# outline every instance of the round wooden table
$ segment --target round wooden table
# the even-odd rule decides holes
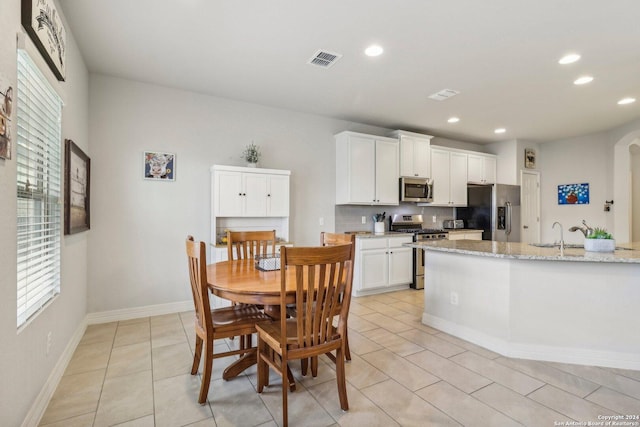
[[[271,271],[263,271],[256,269],[252,259],[225,261],[207,265],[207,280],[210,291],[215,295],[222,298],[240,303],[264,305],[264,313],[275,319],[280,319],[281,271],[277,270]],[[257,362],[255,351],[244,355],[230,366],[226,368],[222,375],[225,380],[236,376]],[[295,303],[295,269],[291,268],[286,273],[291,275],[291,280],[287,280],[287,303]],[[295,390],[295,383],[290,373],[291,390]]]

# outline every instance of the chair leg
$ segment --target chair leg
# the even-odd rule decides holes
[[[266,357],[264,353],[268,351],[267,347],[264,342],[261,340],[258,334],[257,351],[257,392],[262,393],[264,386],[268,385],[269,368],[266,362],[262,357]]]
[[[317,377],[318,373],[318,356],[315,356],[311,357],[311,367],[312,377],[315,378]]]
[[[338,390],[341,409],[345,410],[345,411],[349,409],[347,395],[346,386],[345,363],[342,347],[336,350],[336,377]]]
[[[192,367],[191,371],[191,375],[193,375],[197,374],[198,369],[200,362],[203,344],[203,340],[200,336],[196,336],[195,348],[194,353],[194,358]]]
[[[286,363],[281,364],[282,373],[281,371],[282,383],[282,391],[283,413],[282,412],[283,420],[283,427],[288,427],[288,399],[287,401],[288,396],[289,380],[287,373],[288,373],[288,366]]]
[[[213,358],[214,349],[213,346],[213,339],[206,341],[204,346],[205,356],[204,368],[203,369],[202,380],[199,398],[198,402],[203,405],[206,401],[211,378]]]
[[[301,360],[300,358],[301,366],[301,372],[302,376],[306,376],[308,371],[308,365],[309,359],[307,358],[302,358]]]
[[[344,339],[345,347],[345,357],[347,361],[351,361],[351,355],[350,350],[348,337],[348,333],[345,333]]]

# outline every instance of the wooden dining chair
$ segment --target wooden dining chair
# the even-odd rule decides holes
[[[229,337],[250,335],[256,331],[255,326],[256,322],[267,322],[271,319],[255,307],[250,305],[243,305],[212,309],[210,307],[206,268],[206,247],[204,242],[195,242],[192,236],[188,236],[186,240],[186,248],[191,288],[195,310],[195,326],[196,338],[194,356],[191,372],[192,376],[197,374],[202,352],[204,351],[204,362],[200,392],[198,402],[203,405],[206,401],[212,372],[213,359],[234,355],[243,354],[256,351],[255,347],[250,347],[219,353],[214,353],[214,340]]]
[[[311,358],[334,351],[336,352],[336,376],[340,405],[343,410],[348,410],[348,403],[346,387],[344,351],[344,338],[346,334],[346,320],[348,316],[353,276],[352,262],[354,254],[353,244],[324,247],[283,247],[281,253],[281,289],[280,302],[281,310],[285,310],[287,303],[286,291],[290,286],[289,281],[293,281],[297,318],[281,318],[279,322],[257,324],[258,342],[257,391],[262,394],[264,387],[269,385],[269,368],[274,369],[282,379],[283,426],[288,426],[288,411],[287,396],[289,385],[287,372],[288,360]],[[337,328],[333,326],[334,316],[338,316]],[[287,274],[287,269],[292,269],[294,274]]]
[[[321,232],[320,239],[322,246],[330,246],[347,244],[351,243],[355,252],[356,234],[339,234],[335,233]],[[345,328],[345,356],[346,360],[351,361],[351,355],[349,345],[348,336],[348,332]],[[351,262],[355,263],[355,255],[353,261]],[[329,357],[333,359],[330,354]]]
[[[254,258],[259,255],[263,256],[276,253],[276,233],[274,229],[270,231],[227,231],[227,247],[229,260]]]

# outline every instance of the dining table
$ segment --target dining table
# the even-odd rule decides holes
[[[254,259],[239,259],[241,260],[224,261],[207,265],[207,277],[208,287],[212,294],[236,303],[253,304],[264,306],[264,312],[276,321],[280,318],[281,278],[281,269],[266,271],[256,268]],[[257,363],[256,352],[248,352],[225,369],[223,373],[223,379],[227,380],[236,376],[249,367]],[[287,282],[286,300],[287,304],[295,303],[295,269],[291,268],[286,271],[290,278]],[[295,383],[290,373],[291,390],[295,390]]]

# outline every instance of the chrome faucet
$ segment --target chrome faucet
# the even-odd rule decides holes
[[[569,228],[570,233],[571,232],[580,231],[584,234],[585,238],[586,238],[591,234],[593,233],[593,229],[587,225],[585,220],[582,220],[583,227],[575,226]]]
[[[553,229],[557,224],[560,228],[560,256],[564,256],[564,248],[563,229],[562,224],[561,224],[557,221],[553,223],[552,228]]]

